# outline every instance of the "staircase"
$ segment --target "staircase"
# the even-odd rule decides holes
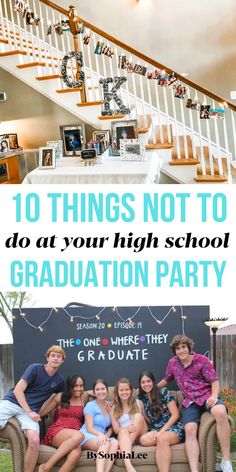
[[[70,24],[70,30],[59,35],[55,32],[54,25],[60,25],[69,18],[69,12],[47,0],[31,0],[27,2],[34,15],[40,18],[39,25],[26,25],[26,21],[22,14],[14,10],[15,0],[0,0],[0,66],[96,129],[108,129],[113,119],[137,119],[139,136],[145,139],[146,149],[157,149],[160,156],[164,156],[168,163],[170,175],[174,166],[178,166],[178,174],[184,173],[187,166],[192,168],[192,182],[217,182],[236,183],[235,169],[236,159],[236,122],[235,115],[236,107],[232,104],[130,47],[76,16]],[[103,101],[102,89],[98,79],[125,75],[127,80],[118,92],[123,102],[130,110],[130,115],[101,116],[101,108]],[[83,70],[85,74],[85,87],[68,87],[62,79],[61,72],[62,59],[67,53],[75,50],[83,52]],[[160,85],[156,79],[150,78],[150,72],[154,74],[157,69],[163,71],[163,75],[173,73],[178,83],[187,88],[185,99],[175,97],[176,89],[171,86]],[[185,107],[189,99],[200,105],[208,105],[213,110],[224,111],[224,119],[215,118],[205,119],[200,117],[200,110]],[[99,55],[94,53],[98,40],[115,52],[111,58],[103,54]],[[72,58],[67,69],[69,80],[74,80],[78,72],[78,66]],[[74,26],[82,23],[86,26],[84,33],[78,34],[73,33]],[[135,65],[145,67],[148,73],[142,75],[132,71]],[[124,69],[119,67],[120,56],[125,56],[129,66]],[[90,36],[89,43],[85,44],[85,34]],[[47,34],[50,24],[52,34]]]

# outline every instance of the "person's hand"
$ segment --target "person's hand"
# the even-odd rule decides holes
[[[153,438],[156,442],[161,435],[162,433],[163,435],[163,431],[160,430],[160,431],[155,432]]]
[[[109,439],[107,436],[101,433],[101,434],[98,435],[98,444],[99,446],[103,445],[107,444],[106,443]]]
[[[107,412],[109,413],[111,411],[113,404],[110,400],[108,403],[107,401],[106,408]]]
[[[40,422],[41,420],[41,418],[39,414],[35,412],[31,411],[28,413],[28,414],[32,420],[36,422]]]
[[[137,429],[135,425],[133,424],[129,424],[126,429],[129,433],[137,432],[136,431]]]
[[[211,408],[217,403],[218,397],[212,395],[207,399],[206,404],[206,406],[207,408]]]

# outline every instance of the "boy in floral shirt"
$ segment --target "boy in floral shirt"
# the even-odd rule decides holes
[[[204,411],[209,411],[216,420],[217,434],[221,447],[223,458],[221,462],[221,468],[223,472],[233,472],[232,466],[230,460],[230,426],[228,421],[226,408],[222,400],[218,399],[219,387],[218,377],[208,358],[200,354],[197,354],[192,351],[194,343],[190,338],[182,335],[177,335],[172,340],[170,346],[175,356],[169,360],[164,379],[158,383],[158,387],[162,388],[168,385],[171,381],[175,380],[184,397],[182,405],[182,419],[185,428],[186,440],[185,446],[191,472],[198,472],[199,454],[199,447],[197,439],[197,431],[201,416]]]

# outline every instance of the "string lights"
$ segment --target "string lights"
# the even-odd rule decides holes
[[[81,304],[76,302],[73,302],[61,308],[53,307],[50,310],[48,315],[45,320],[38,325],[33,324],[30,320],[28,315],[19,307],[15,308],[18,309],[20,318],[26,322],[26,324],[36,330],[39,330],[41,333],[44,332],[46,323],[47,323],[53,314],[57,314],[61,309],[69,319],[69,321],[72,323],[78,319],[89,321],[94,320],[101,320],[101,315],[108,307],[107,306],[100,308],[96,314],[92,316],[85,316],[81,314],[75,315],[70,314],[68,310],[74,307],[81,309],[85,308],[85,307],[93,309],[97,307],[90,305]],[[149,314],[156,324],[161,325],[163,324],[170,314],[176,314],[177,310],[174,306],[170,307],[167,312],[162,319],[159,319],[158,314],[154,314],[150,306],[139,306],[136,310],[133,315],[126,318],[121,314],[118,307],[116,306],[111,307],[111,311],[118,316],[121,321],[127,323],[131,326],[134,322],[134,320],[142,308],[146,308]],[[185,334],[184,330],[185,326],[185,322],[187,318],[183,311],[183,307],[180,305],[180,316],[182,329],[182,333]],[[15,319],[18,317],[14,316],[13,318]]]

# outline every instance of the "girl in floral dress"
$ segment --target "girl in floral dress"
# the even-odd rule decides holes
[[[149,426],[149,432],[141,436],[140,440],[140,444],[144,446],[152,446],[156,445],[156,460],[159,472],[170,472],[171,456],[171,446],[179,443],[184,440],[184,429],[182,424],[179,420],[179,411],[173,397],[168,389],[166,388],[159,390],[156,385],[156,381],[154,375],[148,371],[143,371],[139,377],[139,391],[138,398],[142,403],[145,416]]]

